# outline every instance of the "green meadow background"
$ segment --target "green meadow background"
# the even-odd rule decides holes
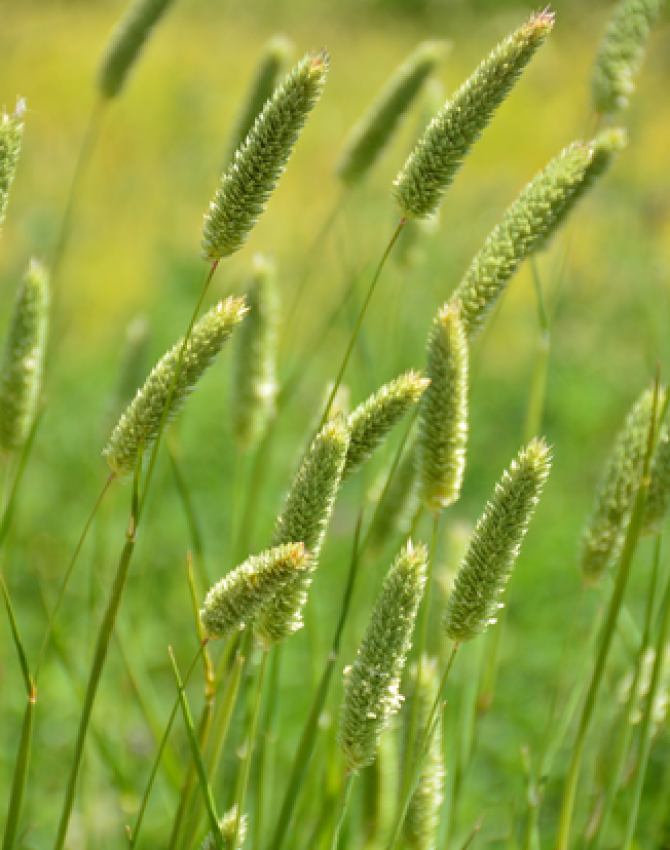
[[[280,377],[304,371],[299,392],[280,420],[275,448],[254,511],[253,552],[266,548],[278,510],[355,320],[353,305],[323,337],[320,332],[354,276],[359,275],[358,304],[398,219],[389,196],[392,181],[428,118],[436,93],[428,92],[316,252],[308,250],[340,194],[333,168],[348,130],[397,65],[424,38],[446,38],[453,45],[437,76],[445,99],[493,46],[535,10],[531,4],[437,0],[422,2],[226,2],[177,0],[149,43],[126,89],[108,111],[74,208],[73,232],[54,298],[51,360],[44,388],[46,405],[2,566],[32,661],[77,538],[108,473],[101,452],[113,423],[113,399],[127,325],[144,315],[152,328],[146,371],[184,331],[207,269],[198,252],[202,219],[217,183],[238,109],[264,43],[277,32],[294,42],[294,58],[325,46],[331,55],[330,78],[277,190],[244,249],[219,267],[210,299],[243,292],[255,252],[274,257],[284,309]],[[629,147],[540,259],[539,270],[554,315],[543,434],[554,447],[554,469],[507,594],[493,704],[477,729],[476,753],[455,815],[457,836],[485,815],[477,846],[513,847],[525,801],[520,746],[537,751],[581,587],[576,562],[579,538],[607,452],[628,408],[660,364],[662,377],[670,373],[670,20],[667,10],[653,37],[635,96],[622,118],[630,134]],[[590,67],[612,3],[556,1],[556,27],[460,171],[432,230],[394,255],[385,270],[345,380],[354,406],[385,381],[422,364],[428,327],[492,227],[526,182],[562,147],[594,130],[589,101]],[[183,669],[197,647],[186,574],[189,536],[169,464],[162,452],[120,617],[121,644],[113,644],[97,702],[72,833],[71,847],[122,847],[124,823],[133,823],[155,747],[120,650],[126,650],[164,723],[175,695],[166,648],[171,644]],[[24,148],[0,242],[0,328],[6,327],[16,286],[31,256],[50,258],[94,97],[97,60],[124,3],[0,1],[0,103],[13,110],[17,95],[27,100]],[[60,809],[91,649],[125,530],[131,488],[115,484],[84,548],[60,616],[41,682],[26,815],[25,847],[49,847]],[[475,522],[496,480],[520,447],[538,338],[537,308],[529,266],[523,266],[472,355],[471,434],[464,494],[441,522],[437,562],[442,593],[457,566],[464,530]],[[251,466],[231,441],[230,347],[198,388],[172,433],[202,532],[206,570],[212,583],[233,566],[231,549]],[[339,604],[358,508],[397,444],[399,431],[385,454],[343,489],[311,594],[309,626],[291,641],[283,671],[277,765],[288,765],[308,706],[305,688],[325,659]],[[5,616],[0,619],[0,825],[4,816],[25,699]],[[655,741],[640,820],[639,847],[668,847],[670,839],[670,739],[665,731]],[[351,662],[376,591],[401,540],[396,537],[365,564],[354,616],[347,631],[342,665]],[[620,644],[610,669],[603,709],[591,742],[586,788],[595,788],[606,770],[600,746],[611,730],[617,681],[628,665]],[[163,846],[176,800],[167,782],[158,783],[144,837]],[[457,713],[482,651],[474,642],[459,657],[447,712]],[[593,590],[579,607],[566,668],[569,679],[600,598]],[[639,548],[629,596],[630,609],[640,622],[652,550]],[[554,826],[565,749],[548,784],[544,824]],[[433,653],[445,651],[437,617],[428,642]],[[311,270],[304,299],[291,311],[308,260]],[[180,728],[173,739],[177,757],[186,764],[187,746]],[[582,823],[593,800],[587,790],[579,803]],[[331,718],[341,697],[339,674],[332,693]],[[201,703],[201,681],[188,691],[195,707]],[[224,773],[217,790],[223,804],[229,792]]]

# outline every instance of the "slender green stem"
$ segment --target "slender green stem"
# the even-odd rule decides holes
[[[203,587],[207,587],[211,584],[205,565],[203,537],[188,485],[175,449],[168,439],[168,451],[178,495],[181,503],[189,534],[195,565],[197,569],[199,579]]]
[[[330,846],[330,850],[337,850],[339,843],[340,834],[344,823],[350,802],[355,774],[347,771],[342,787],[341,795],[338,805],[336,818],[331,838]]]
[[[267,430],[256,451],[253,463],[247,492],[247,496],[235,546],[234,559],[236,563],[243,559],[245,554],[250,550],[250,544],[253,539],[255,520],[258,514],[258,502],[261,485],[265,479],[270,457],[275,431],[274,425],[276,417],[268,423]]]
[[[257,767],[255,779],[255,784],[253,830],[251,845],[260,849],[262,840],[263,826],[263,817],[265,813],[265,793],[267,781],[266,774],[271,772],[268,765],[270,744],[277,722],[280,690],[279,685],[279,656],[275,651],[270,660],[269,684],[267,697],[265,701],[258,744]]]
[[[2,521],[0,524],[0,549],[4,543],[10,528],[16,506],[19,489],[34,443],[35,436],[43,415],[44,407],[41,406],[36,416],[32,426],[27,440],[22,449],[19,461],[14,474],[11,480],[11,485],[7,499],[4,503]],[[5,478],[4,484],[7,485],[7,479]]]
[[[36,701],[36,694],[34,690],[28,696],[15,768],[10,796],[6,824],[2,846],[2,850],[13,850],[15,844],[27,779],[29,766]]]
[[[537,260],[534,254],[530,259],[537,299],[539,332],[534,365],[524,430],[524,443],[528,442],[535,436],[540,434],[545,404],[547,377],[551,340],[549,320],[545,304]]]
[[[30,673],[27,657],[24,648],[8,589],[4,578],[4,574],[0,571],[0,583],[10,625],[12,636],[17,653],[26,691],[29,699],[34,697],[35,685]]]

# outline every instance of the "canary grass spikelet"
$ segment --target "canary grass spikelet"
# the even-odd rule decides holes
[[[663,426],[652,460],[650,472],[650,480],[642,523],[641,534],[647,534],[659,533],[667,515],[670,504],[670,436],[666,426]]]
[[[7,114],[3,109],[0,115],[0,228],[4,221],[9,198],[9,193],[16,171],[21,150],[24,125],[22,120],[25,110],[25,102],[20,98],[13,114]]]
[[[467,341],[457,307],[447,304],[437,314],[429,336],[426,373],[430,383],[421,400],[419,408],[419,421],[416,458],[420,497],[427,509],[435,515],[459,498],[465,467],[468,430],[468,350]]]
[[[426,81],[447,52],[447,41],[426,41],[421,43],[397,69],[354,127],[345,141],[342,153],[335,167],[336,174],[347,184],[354,185],[362,179],[388,144],[401,121],[416,99]]]
[[[549,450],[543,440],[533,439],[519,454],[502,477],[476,526],[458,573],[443,616],[443,626],[448,637],[457,642],[467,641],[484,632],[495,620],[500,597],[509,579],[524,537],[550,471],[551,459]]]
[[[104,51],[98,74],[98,88],[102,98],[111,99],[117,96],[123,87],[131,70],[151,32],[173,0],[135,0],[113,30]]]
[[[224,639],[252,622],[262,605],[272,599],[297,577],[310,569],[310,557],[302,543],[293,543],[275,547],[257,556],[253,556],[229,573],[210,589],[204,601],[200,616],[204,630],[211,638]]]
[[[243,450],[247,450],[257,443],[274,413],[277,390],[276,368],[278,315],[278,297],[274,264],[258,255],[254,260],[254,271],[247,287],[247,302],[249,310],[245,321],[236,336],[233,355],[233,371],[231,415],[233,435],[238,446]]]
[[[634,79],[641,69],[650,32],[660,15],[663,5],[662,0],[623,0],[617,7],[608,25],[595,60],[591,83],[593,104],[596,113],[611,115],[627,106],[628,100],[635,88]]]
[[[306,601],[312,572],[316,567],[339,487],[349,444],[349,433],[346,423],[339,417],[326,423],[312,443],[292,484],[277,522],[272,541],[272,546],[301,541],[311,556],[311,569],[302,573],[284,587],[282,592],[262,606],[256,621],[255,632],[258,643],[266,649],[297,631],[302,625],[302,609]]]
[[[633,503],[640,481],[649,435],[649,431],[654,402],[653,390],[645,389],[628,414],[607,461],[596,495],[590,519],[582,537],[580,560],[580,568],[585,582],[590,585],[598,581],[620,554]]]
[[[233,806],[223,817],[220,821],[219,827],[225,850],[233,850],[233,844],[235,837],[237,814],[237,806]],[[240,819],[239,827],[237,827],[237,840],[235,850],[239,850],[243,846],[247,836],[248,826],[248,817],[245,813]],[[214,836],[211,831],[205,838],[201,846],[200,850],[216,850],[217,846]]]
[[[262,212],[282,173],[309,114],[321,95],[328,71],[328,54],[324,51],[313,55],[308,55],[290,72],[265,105],[242,145],[237,151],[232,162],[222,177],[205,219],[202,242],[203,258],[214,262],[233,253],[241,247]]]
[[[292,43],[284,37],[278,35],[271,38],[263,48],[250,86],[238,116],[232,136],[229,151],[228,161],[232,160],[236,151],[241,147],[266,103],[271,97],[280,80],[292,51]]]
[[[403,838],[410,850],[432,850],[436,847],[441,808],[444,798],[444,784],[446,773],[442,741],[442,721],[440,716],[430,741],[416,785],[408,807],[403,826]],[[435,660],[424,657],[420,668],[414,663],[409,670],[409,689],[406,708],[403,712],[403,745],[402,752],[403,774],[410,770],[418,752],[429,718],[439,683]],[[410,759],[408,752],[413,705],[416,700],[416,733],[414,737],[414,750]]]
[[[409,651],[416,617],[426,581],[427,549],[422,543],[414,548],[410,540],[396,558],[386,577],[372,613],[354,664],[345,670],[344,695],[339,718],[338,740],[345,757],[348,771],[356,772],[372,763],[375,759],[380,737],[401,705],[400,680],[406,657]]]
[[[430,381],[411,369],[410,371],[395,380],[383,386],[367,400],[356,408],[349,417],[348,424],[350,432],[350,439],[346,462],[342,476],[343,480],[357,472],[369,459],[395,426],[419,400]]]
[[[0,447],[5,453],[21,448],[28,438],[39,404],[46,347],[50,296],[48,271],[39,261],[31,260],[29,267],[18,289],[5,341],[0,370]]]
[[[496,47],[430,123],[394,182],[393,196],[402,218],[425,218],[435,213],[447,189],[471,148],[481,135],[496,109],[505,98],[537,49],[544,41],[553,27],[554,16],[546,10],[535,15]]]
[[[153,370],[117,424],[103,453],[114,473],[121,478],[134,473],[141,444],[144,453],[151,447],[157,436],[179,360],[184,341],[180,340],[166,353]],[[171,421],[181,409],[200,378],[212,363],[235,328],[242,320],[247,310],[244,299],[231,297],[221,302],[207,312],[194,326],[184,352],[182,366],[171,399],[166,423]]]
[[[488,237],[452,296],[452,302],[459,306],[467,338],[471,339],[481,330],[488,315],[498,301],[511,277],[515,274],[523,260],[544,245],[572,210],[577,201],[604,172],[616,153],[625,145],[625,134],[621,131],[607,131],[589,144],[578,141],[567,147],[544,168],[524,189]]]

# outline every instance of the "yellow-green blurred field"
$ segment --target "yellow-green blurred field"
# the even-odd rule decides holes
[[[45,382],[46,407],[2,566],[29,651],[36,653],[45,623],[42,594],[51,606],[79,533],[108,472],[101,454],[111,424],[109,413],[126,326],[141,313],[151,325],[150,365],[183,333],[207,269],[199,257],[202,219],[218,181],[233,124],[260,51],[270,36],[281,32],[293,42],[295,58],[325,46],[332,57],[328,84],[279,185],[245,249],[220,265],[211,297],[242,291],[255,251],[275,257],[292,346],[282,348],[281,377],[300,367],[306,372],[300,392],[283,420],[256,510],[254,549],[263,549],[327,382],[333,379],[356,315],[352,306],[313,354],[308,347],[355,274],[361,273],[358,302],[398,219],[389,196],[392,181],[428,118],[432,92],[417,105],[363,187],[357,189],[314,257],[306,296],[289,316],[310,246],[341,192],[333,167],[347,132],[396,66],[424,38],[446,38],[453,43],[438,77],[446,99],[497,41],[526,18],[535,7],[507,2],[346,3],[178,1],[152,37],[123,95],[111,104],[75,200],[72,235],[54,298],[54,356]],[[555,467],[510,588],[494,704],[477,735],[477,754],[457,818],[456,835],[485,813],[479,846],[511,847],[524,795],[519,746],[539,743],[580,583],[575,566],[579,536],[605,456],[626,411],[659,364],[666,381],[670,368],[670,21],[667,11],[654,34],[634,98],[622,118],[631,139],[628,147],[538,262],[554,315],[544,432],[555,451]],[[400,249],[385,270],[346,380],[354,404],[410,366],[422,367],[429,323],[508,204],[540,168],[565,145],[594,131],[589,98],[589,70],[612,4],[556,1],[556,28],[459,172],[433,231],[424,233],[407,259]],[[24,148],[0,242],[0,328],[6,326],[16,285],[31,255],[48,259],[54,245],[92,105],[98,57],[124,3],[3,0],[0,4],[0,103],[11,111],[19,95],[27,100]],[[81,556],[41,686],[24,846],[50,847],[93,639],[124,532],[130,492],[119,485],[108,501]],[[471,438],[464,494],[442,526],[438,561],[444,587],[459,524],[474,523],[492,486],[520,446],[538,337],[537,310],[529,267],[523,265],[472,358]],[[189,538],[166,458],[161,458],[121,617],[121,630],[166,718],[174,694],[165,647],[172,645],[184,665],[196,645],[184,564]],[[154,748],[118,649],[114,646],[96,709],[71,847],[122,847],[121,825],[133,820]],[[174,433],[202,531],[210,580],[227,571],[249,463],[237,458],[230,436],[227,350],[190,403]],[[313,627],[295,638],[281,699],[288,731],[278,742],[279,762],[292,754],[304,712],[303,671],[317,670],[329,641],[348,558],[358,505],[384,465],[380,458],[344,493],[312,592]],[[7,620],[0,622],[0,820],[3,816],[24,700]],[[670,741],[666,730],[652,753],[650,797],[645,805],[640,847],[655,847],[663,824],[670,835]],[[391,547],[363,585],[363,600],[347,635],[345,656],[354,652],[374,593],[394,551]],[[161,842],[174,805],[169,787],[159,787],[145,838]],[[639,616],[651,554],[646,544],[639,553],[629,607]],[[575,629],[584,634],[599,602],[595,595],[586,600]],[[603,771],[594,748],[589,768],[595,783]],[[466,682],[473,649],[456,675]],[[436,652],[441,641],[437,620],[430,647]],[[547,818],[556,818],[551,785]],[[175,746],[184,759],[188,748],[181,738]],[[104,738],[113,758],[100,756]],[[336,682],[333,711],[342,691]]]

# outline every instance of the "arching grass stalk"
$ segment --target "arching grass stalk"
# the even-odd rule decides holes
[[[649,425],[648,440],[641,478],[619,561],[616,583],[608,611],[588,692],[583,708],[564,787],[560,814],[557,850],[569,850],[571,830],[582,759],[586,740],[593,717],[597,696],[604,675],[606,663],[616,626],[616,622],[621,608],[642,523],[649,481],[649,473],[656,435],[656,424],[659,405],[660,388],[657,376],[654,392],[653,410]]]

